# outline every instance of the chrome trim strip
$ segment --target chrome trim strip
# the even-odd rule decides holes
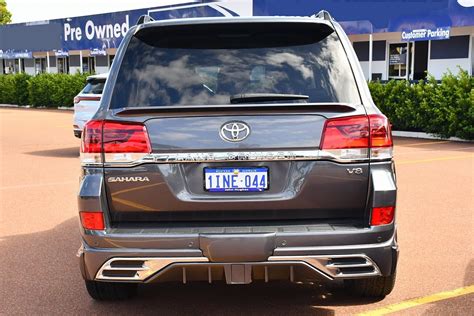
[[[323,160],[332,161],[338,163],[362,163],[372,161],[379,161],[373,158],[369,159],[368,152],[366,157],[364,152],[362,159],[353,154],[352,158],[342,159],[333,153],[322,150],[301,150],[297,151],[251,151],[239,152],[235,151],[231,152],[201,152],[179,153],[153,153],[147,154],[138,160],[127,162],[120,161],[116,162],[107,161],[107,154],[105,154],[106,163],[102,163],[104,167],[133,167],[138,165],[151,163],[158,164],[187,163],[225,162],[258,161],[312,161]],[[101,163],[87,163],[82,166],[95,166],[102,165]]]
[[[349,151],[350,158],[344,159],[329,151],[319,150],[300,150],[296,151],[246,151],[239,152],[235,151],[229,152],[200,152],[178,153],[153,153],[147,154],[136,160],[128,162],[124,161],[111,162],[109,155],[115,154],[104,154],[106,162],[90,162],[82,163],[82,166],[89,167],[105,167],[109,168],[118,167],[132,167],[144,164],[198,163],[215,162],[239,162],[248,161],[252,162],[261,161],[330,161],[343,164],[355,163],[374,162],[390,161],[393,157],[369,158],[365,153],[361,154],[365,157],[357,157],[356,153],[351,156]],[[368,149],[359,149],[363,151]]]

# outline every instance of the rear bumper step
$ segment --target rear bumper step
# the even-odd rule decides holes
[[[351,255],[294,256],[270,256],[266,262],[211,263],[206,257],[178,257],[172,258],[160,257],[119,257],[113,258],[104,263],[95,276],[95,280],[107,281],[148,282],[157,281],[168,273],[177,269],[181,271],[180,275],[183,283],[188,283],[188,274],[195,276],[201,274],[201,279],[207,279],[210,284],[216,279],[216,275],[220,279],[225,279],[228,284],[246,284],[251,283],[253,278],[260,276],[258,270],[263,271],[263,280],[268,283],[275,268],[288,271],[288,279],[293,282],[297,279],[305,278],[316,279],[321,277],[330,280],[342,278],[355,278],[377,276],[381,275],[380,269],[370,258],[363,254],[355,254]],[[208,272],[204,277],[199,271]]]

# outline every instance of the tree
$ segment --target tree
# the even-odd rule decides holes
[[[11,16],[12,16],[11,12],[7,9],[7,5],[5,0],[0,0],[0,25],[10,23],[11,21]]]

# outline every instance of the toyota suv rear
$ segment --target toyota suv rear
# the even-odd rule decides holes
[[[311,282],[343,280],[350,292],[368,296],[382,297],[390,293],[394,285],[398,251],[394,217],[396,197],[395,171],[392,156],[392,140],[389,122],[373,103],[356,56],[343,29],[325,12],[312,17],[207,18],[144,22],[131,28],[120,45],[105,87],[99,110],[84,128],[81,149],[82,175],[78,199],[81,224],[82,246],[79,251],[81,269],[89,294],[95,299],[118,299],[132,296],[138,284],[167,281],[242,284],[280,280]]]

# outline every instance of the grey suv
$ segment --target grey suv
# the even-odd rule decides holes
[[[170,281],[245,284],[286,279],[295,282],[343,280],[349,290],[360,295],[382,297],[390,293],[394,285],[398,251],[395,220],[396,184],[389,122],[373,103],[356,56],[344,31],[325,11],[312,17],[205,18],[161,21],[146,20],[130,29],[119,48],[106,85],[98,112],[84,127],[81,150],[82,174],[78,199],[81,224],[82,246],[79,251],[80,266],[89,294],[95,299],[120,299],[132,296],[138,284]]]

